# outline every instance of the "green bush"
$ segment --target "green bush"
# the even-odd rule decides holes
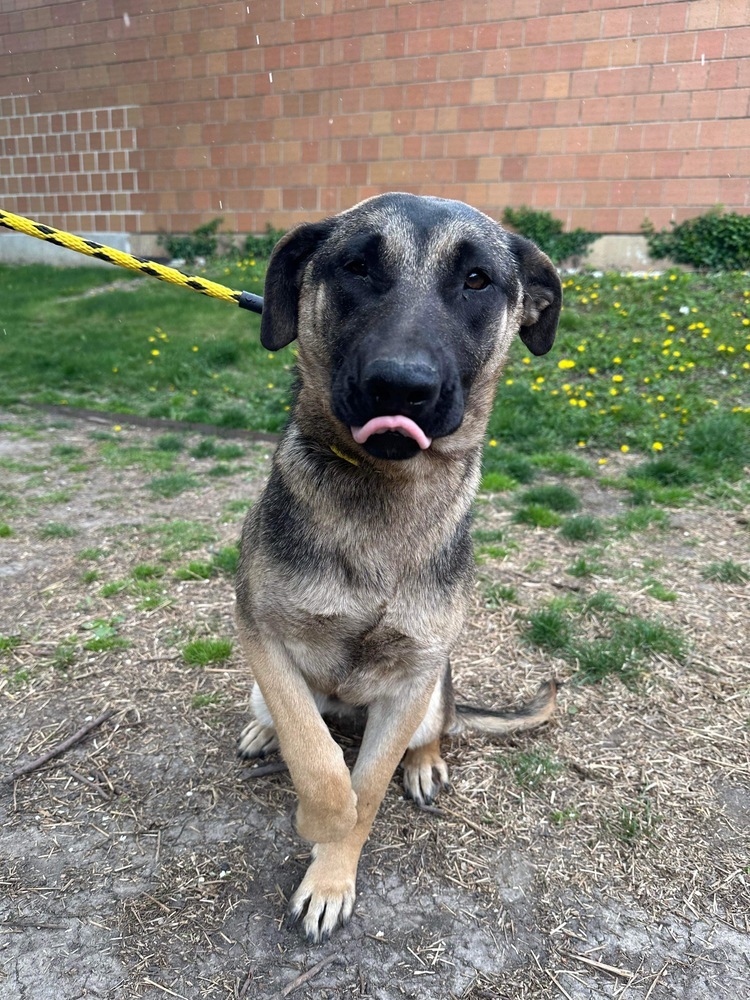
[[[270,223],[266,225],[265,233],[261,235],[251,234],[246,237],[243,247],[244,256],[255,257],[266,259],[270,256],[276,244],[281,238],[285,234],[285,230],[273,228]]]
[[[209,259],[217,255],[219,244],[218,230],[224,219],[219,217],[196,228],[191,234],[183,235],[163,233],[157,237],[157,244],[164,249],[171,258],[184,258],[187,264],[193,263],[198,256]]]
[[[563,232],[562,222],[554,218],[551,213],[534,210],[525,206],[516,209],[506,208],[501,220],[518,233],[534,242],[557,264],[571,257],[583,255],[591,243],[596,239],[596,235],[581,228],[568,232]]]
[[[674,262],[711,270],[743,270],[750,267],[750,215],[740,215],[734,212],[724,213],[720,206],[702,215],[685,221],[679,224],[672,223],[672,231],[662,230],[657,232],[648,219],[643,222],[642,229],[646,237],[650,254],[656,258],[668,258]]]

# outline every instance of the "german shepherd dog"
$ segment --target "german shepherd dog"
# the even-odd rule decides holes
[[[297,792],[296,831],[314,845],[312,863],[290,902],[289,913],[313,943],[325,939],[352,915],[359,855],[390,780],[403,756],[404,791],[419,804],[430,803],[449,779],[440,751],[440,736],[470,728],[494,734],[530,728],[550,718],[556,697],[555,682],[545,683],[531,702],[515,712],[495,712],[454,704],[449,656],[460,635],[473,583],[471,510],[479,482],[483,439],[503,361],[516,331],[533,354],[544,355],[553,345],[561,304],[561,283],[552,263],[535,245],[461,202],[396,193],[373,197],[336,216],[292,229],[275,247],[267,273],[261,331],[262,346],[274,352],[298,339],[298,376],[291,419],[276,452],[270,480],[244,522],[237,585],[237,620],[241,643],[255,679],[251,700],[254,718],[240,736],[239,755],[253,759],[279,747]],[[368,711],[361,747],[351,774],[322,714],[348,707]]]

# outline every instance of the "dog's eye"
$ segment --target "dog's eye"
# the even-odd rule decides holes
[[[356,276],[363,277],[368,277],[368,269],[366,261],[361,258],[355,258],[345,264],[345,269]]]
[[[477,291],[484,289],[490,284],[490,277],[482,270],[477,268],[471,270],[465,278],[464,287],[465,288]]]

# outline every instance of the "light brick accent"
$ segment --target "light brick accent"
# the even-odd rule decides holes
[[[633,232],[647,215],[659,226],[700,213],[719,201],[731,210],[750,211],[750,0],[367,0],[133,0],[126,5],[109,0],[4,0],[0,14],[0,202],[5,208],[71,229],[130,232],[187,231],[220,214],[228,231],[261,231],[268,222],[281,227],[340,210],[367,196],[394,188],[464,199],[498,217],[507,204],[549,209],[566,223],[604,232]]]
[[[76,231],[134,232],[137,228],[137,211],[132,201],[137,194],[138,171],[134,156],[136,145],[136,124],[140,117],[138,109],[130,107],[88,107],[84,110],[34,113],[35,100],[32,95],[4,97],[0,103],[0,203],[15,212],[41,221],[64,218],[65,225]]]

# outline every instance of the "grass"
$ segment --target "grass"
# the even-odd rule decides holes
[[[542,505],[558,513],[568,513],[579,509],[581,505],[577,496],[568,487],[557,485],[541,485],[528,489],[522,493],[520,499],[522,504],[529,505]]]
[[[715,582],[734,584],[740,585],[750,581],[750,572],[732,560],[728,559],[723,561],[711,563],[701,571],[701,575],[707,580]]]
[[[82,626],[85,630],[91,633],[91,637],[82,645],[85,650],[97,652],[104,652],[127,648],[131,645],[130,640],[118,635],[118,627],[122,620],[122,616],[116,615],[108,619],[98,618],[87,623]]]
[[[183,657],[186,663],[192,666],[206,666],[212,663],[217,663],[225,661],[230,657],[233,647],[232,641],[227,639],[197,639],[187,644],[183,650]]]
[[[153,478],[147,485],[150,490],[160,497],[169,499],[197,486],[198,482],[194,477],[185,472],[177,472],[169,475]]]
[[[181,519],[176,519],[160,525],[155,525],[148,529],[149,533],[157,536],[159,540],[164,546],[163,556],[168,559],[173,558],[182,553],[198,549],[215,541],[217,536],[215,531],[204,523]]]
[[[514,586],[504,585],[497,582],[487,582],[483,588],[483,598],[484,606],[490,610],[498,610],[503,604],[507,602],[511,603],[516,601],[517,595]]]
[[[560,535],[568,541],[577,542],[592,541],[597,539],[603,534],[604,526],[599,519],[591,515],[579,515],[567,519],[561,524]]]
[[[513,520],[518,523],[536,527],[545,528],[556,527],[562,523],[562,519],[558,513],[547,506],[540,503],[531,503],[519,508],[514,515]]]
[[[629,687],[634,687],[647,669],[649,660],[658,655],[665,655],[679,662],[685,662],[688,652],[688,641],[678,630],[660,621],[628,614],[613,597],[605,592],[599,592],[585,601],[558,600],[541,607],[529,614],[524,634],[527,641],[563,659],[576,669],[575,680],[583,684],[597,683],[612,675],[618,677]],[[583,638],[592,628],[586,629],[587,621],[595,625],[593,638]]]
[[[581,274],[564,279],[565,300],[554,353],[533,358],[518,340],[512,347],[490,422],[483,489],[498,493],[533,480],[540,470],[562,475],[591,476],[590,454],[616,450],[640,456],[632,492],[638,503],[686,503],[691,489],[715,481],[737,481],[750,460],[750,410],[745,389],[750,363],[750,280],[745,274],[702,274],[673,271],[651,276]],[[113,273],[83,268],[59,269],[39,266],[0,266],[0,299],[5,305],[0,346],[0,405],[20,398],[278,432],[286,422],[296,347],[269,354],[259,343],[259,318],[170,286],[117,272],[116,279],[139,281],[137,297],[118,287],[100,295],[85,297],[87,290],[112,284]],[[249,260],[213,263],[209,277],[256,292],[262,291],[263,264]],[[239,446],[206,439],[193,449],[193,455],[227,462],[240,457]],[[178,434],[161,436],[148,461],[173,460],[184,444]],[[112,435],[100,432],[101,442],[119,448]],[[113,462],[147,458],[123,454]],[[657,487],[678,488],[670,494],[659,493]],[[77,457],[72,450],[58,457]]]
[[[38,532],[40,538],[45,540],[50,539],[71,538],[79,534],[78,529],[71,526],[57,522],[48,522],[41,526]]]
[[[551,780],[560,775],[564,769],[563,765],[553,757],[551,751],[543,747],[538,747],[527,751],[514,751],[506,757],[500,757],[496,758],[503,767],[511,772],[517,784],[522,788],[533,791],[542,786],[547,780]]]

